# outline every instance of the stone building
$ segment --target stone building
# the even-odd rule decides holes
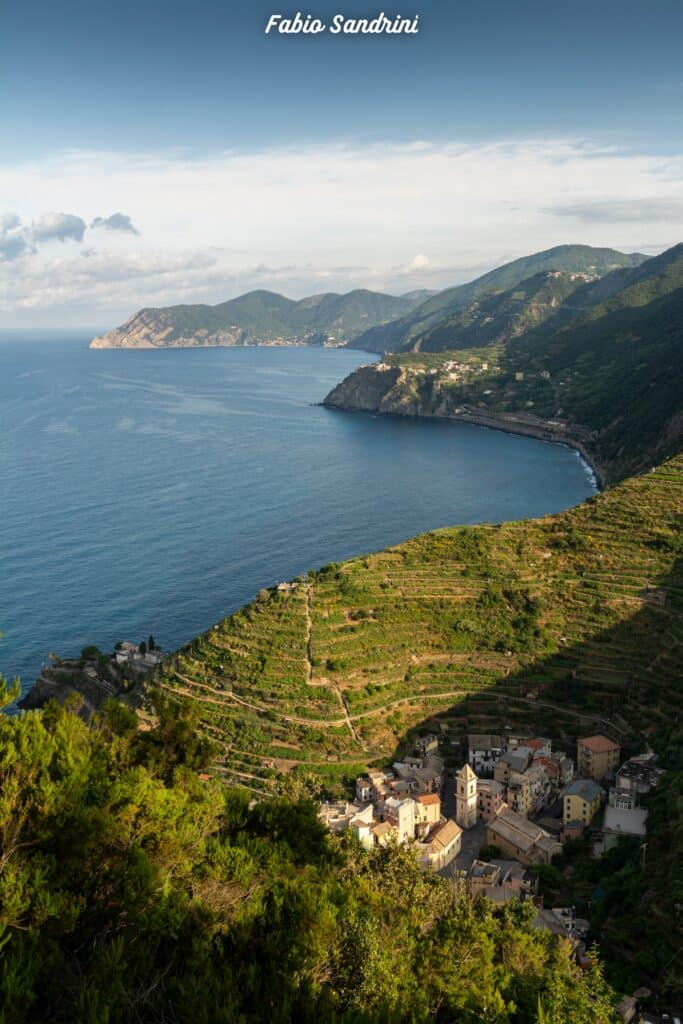
[[[477,777],[469,764],[465,764],[456,775],[456,823],[464,830],[472,827],[477,823]]]
[[[604,790],[592,779],[576,778],[566,790],[563,799],[563,820],[564,824],[574,821],[579,821],[586,827],[591,823],[599,811],[604,798]]]
[[[487,823],[486,834],[486,843],[498,848],[504,856],[517,860],[524,865],[541,864],[549,864],[554,856],[562,851],[561,844],[554,839],[540,826],[511,810],[507,805],[503,805],[497,815]]]
[[[502,784],[494,780],[486,779],[479,779],[477,782],[477,816],[478,820],[486,822],[493,818],[505,801],[504,798],[504,788]]]
[[[606,778],[612,778],[619,766],[620,754],[620,745],[602,734],[583,738],[577,740],[577,775],[584,778],[589,778],[599,782]]]

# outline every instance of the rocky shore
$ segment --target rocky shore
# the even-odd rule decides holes
[[[205,347],[228,347],[245,345],[249,339],[246,331],[237,327],[226,329],[190,328],[186,325],[178,324],[166,310],[142,310],[130,318],[126,323],[104,335],[93,338],[89,345],[90,349],[139,349]]]

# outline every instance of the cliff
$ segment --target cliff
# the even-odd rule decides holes
[[[90,343],[90,349],[145,349],[179,347],[226,347],[247,344],[248,333],[242,328],[212,328],[205,326],[199,326],[194,329],[190,325],[184,326],[173,322],[173,318],[164,310],[149,310],[145,309],[133,315],[126,323],[102,336],[96,337]]]
[[[324,400],[323,405],[357,411],[386,412],[404,412],[408,415],[418,415],[416,410],[401,410],[397,408],[401,387],[407,376],[406,371],[400,368],[383,364],[363,365],[353,372],[331,391]]]

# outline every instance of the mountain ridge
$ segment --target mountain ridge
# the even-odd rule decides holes
[[[123,325],[91,341],[90,348],[153,348],[223,346],[273,344],[343,344],[365,330],[370,325],[388,322],[412,309],[420,301],[421,293],[414,293],[412,298],[358,289],[342,294],[327,291],[295,301],[270,290],[257,289],[217,305],[199,304],[182,304],[166,307],[145,307],[133,315]]]
[[[440,291],[395,323],[371,328],[355,340],[350,347],[381,353],[409,348],[413,338],[451,313],[455,313],[469,303],[488,292],[509,289],[521,281],[543,270],[554,270],[577,273],[594,271],[598,277],[620,268],[637,266],[650,258],[640,253],[625,254],[613,249],[578,245],[561,245],[526,256],[521,257],[492,269],[474,280]]]

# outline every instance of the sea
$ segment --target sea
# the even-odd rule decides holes
[[[0,672],[30,688],[50,652],[69,657],[91,643],[108,652],[118,640],[139,641],[152,633],[161,647],[171,651],[249,601],[258,590],[329,562],[376,550],[437,527],[535,517],[574,506],[596,490],[592,472],[576,453],[568,448],[471,425],[341,412],[319,405],[328,391],[356,367],[376,357],[352,350],[301,348],[89,351],[90,331],[0,331]]]

